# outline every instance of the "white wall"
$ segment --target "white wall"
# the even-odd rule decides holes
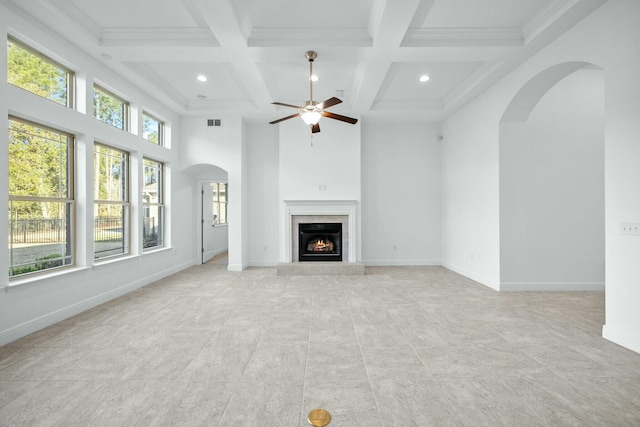
[[[500,206],[501,290],[604,290],[604,260],[604,76],[602,70],[590,68],[574,72],[551,88],[538,103],[526,122],[502,124],[500,136]]]
[[[253,124],[248,126],[248,179],[249,249],[249,265],[256,266],[273,266],[277,265],[279,254],[279,169],[278,165],[279,157],[279,137],[278,126],[266,124]]]
[[[11,34],[39,49],[77,72],[81,110],[71,110],[0,81],[0,123],[5,131],[0,132],[0,145],[7,147],[7,118],[9,114],[67,131],[76,136],[76,210],[77,216],[76,267],[8,282],[8,249],[6,245],[0,247],[0,344],[6,343],[192,265],[192,233],[176,233],[178,226],[191,221],[193,206],[191,185],[178,171],[179,150],[160,147],[138,137],[138,128],[128,133],[99,122],[92,117],[91,102],[93,81],[97,80],[122,94],[131,104],[135,119],[147,108],[166,121],[173,148],[179,144],[180,119],[154,99],[114,74],[103,64],[84,54],[70,43],[42,26],[23,19],[0,5],[0,32],[5,35],[11,27]],[[96,264],[93,260],[92,232],[93,212],[93,185],[86,185],[93,180],[92,152],[94,140],[130,151],[132,163],[132,217],[134,221],[131,256]],[[141,240],[141,211],[138,207],[141,196],[141,186],[135,184],[142,176],[141,158],[145,156],[164,162],[171,185],[167,188],[166,243],[162,250],[142,253]],[[0,197],[7,201],[8,191],[7,174],[3,172],[0,176]],[[6,49],[0,49],[0,60],[2,75],[6,75]],[[7,209],[0,209],[0,222],[7,224]],[[6,148],[0,155],[0,162],[5,166],[8,161]],[[7,241],[7,227],[0,227],[0,239]],[[87,106],[88,114],[82,108]],[[83,94],[85,87],[90,90]]]
[[[490,95],[479,98],[444,122],[442,126],[443,139],[441,146],[442,187],[441,191],[442,247],[442,265],[457,272],[495,289],[499,289],[499,201],[498,144],[499,138],[498,123],[501,112],[494,107],[497,103]]]
[[[324,118],[320,122],[321,132],[311,137],[310,128],[299,119],[293,119],[279,124],[279,182],[280,260],[286,262],[285,248],[288,243],[284,241],[285,231],[284,200],[355,200],[359,202],[361,190],[360,135],[360,123],[352,125]],[[361,259],[357,253],[357,260]]]
[[[364,118],[362,126],[362,238],[362,261],[367,265],[440,265],[440,126],[436,125],[368,120]]]
[[[206,116],[182,117],[182,131],[180,135],[181,170],[187,170],[197,165],[213,165],[221,168],[228,172],[229,193],[228,216],[229,261],[228,269],[232,271],[240,271],[247,267],[248,263],[247,243],[242,241],[247,238],[247,219],[243,219],[243,204],[246,204],[247,179],[242,175],[248,172],[242,168],[246,165],[246,138],[243,134],[244,127],[242,117],[230,115],[221,117],[222,127],[208,127]]]
[[[280,143],[279,148],[279,166],[280,196],[282,200],[360,200],[360,123],[352,125],[324,118],[320,122],[321,132],[314,135],[312,140],[309,127],[303,123],[301,119],[297,118],[279,124]]]
[[[637,24],[640,13],[640,3],[635,0],[611,0],[599,8],[473,102],[453,115],[443,126],[444,139],[442,149],[443,167],[443,264],[496,288],[500,284],[498,172],[498,126],[503,113],[519,89],[538,73],[562,62],[582,61],[594,64],[604,70],[605,80],[605,194],[606,324],[602,332],[605,337],[640,352],[640,311],[636,308],[640,297],[640,237],[620,234],[621,222],[640,222],[640,193],[637,189],[640,181],[640,128],[638,119],[640,112],[640,58],[637,54],[640,40],[640,28]]]
[[[629,236],[620,234],[620,224],[624,222],[640,222],[640,192],[637,187],[640,179],[640,60],[638,49],[640,42],[640,27],[637,20],[640,15],[640,2],[632,0],[610,2],[594,18],[591,28],[607,28],[606,35],[598,36],[602,30],[594,34],[586,28],[576,37],[585,37],[584,44],[602,43],[597,53],[602,57],[601,64],[605,69],[606,80],[605,93],[605,206],[606,228],[606,324],[603,330],[604,337],[640,353],[640,311],[637,306],[640,299],[640,236]]]

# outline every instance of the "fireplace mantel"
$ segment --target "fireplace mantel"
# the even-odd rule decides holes
[[[348,228],[349,238],[347,244],[348,259],[343,259],[344,262],[356,262],[357,258],[357,228],[356,223],[357,215],[357,201],[353,200],[284,200],[284,215],[285,217],[284,236],[285,262],[297,262],[292,259],[293,234],[292,227],[292,217],[297,215],[308,216],[316,216],[339,215],[348,217]]]

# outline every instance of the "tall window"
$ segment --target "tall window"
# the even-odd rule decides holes
[[[129,154],[125,152],[99,144],[95,144],[94,154],[94,259],[129,254],[129,181],[128,176]]]
[[[93,108],[94,106],[94,117],[103,122],[123,130],[128,130],[129,124],[129,104],[121,98],[101,87],[94,84]]]
[[[213,195],[213,202],[214,224],[227,224],[227,210],[228,192],[227,194],[228,184],[226,183],[212,183]]]
[[[143,115],[143,138],[149,141],[159,145],[164,145],[164,123],[158,119],[144,112]]]
[[[13,38],[9,37],[7,41],[7,79],[8,83],[65,106],[72,108],[74,73],[68,69],[51,59]]]
[[[71,265],[73,261],[73,213],[74,209],[73,164],[74,139],[72,135],[36,124],[10,117],[8,138],[9,152],[9,200],[8,207],[9,225],[8,229],[10,261],[9,266],[10,277]]]
[[[143,249],[159,247],[164,245],[163,235],[164,229],[164,203],[163,164],[159,162],[147,159],[143,160],[144,172],[143,201]]]

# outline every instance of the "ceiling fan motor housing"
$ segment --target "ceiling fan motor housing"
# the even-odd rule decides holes
[[[309,100],[311,101],[304,101],[302,105],[302,108],[306,110],[313,110],[317,108],[318,103],[317,101],[313,101]]]

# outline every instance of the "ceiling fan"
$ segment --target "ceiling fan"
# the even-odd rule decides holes
[[[333,97],[319,103],[313,100],[313,62],[317,57],[316,51],[308,51],[304,54],[309,63],[309,76],[310,96],[308,101],[306,101],[300,106],[293,105],[279,102],[273,102],[272,104],[298,109],[300,111],[294,114],[270,122],[270,124],[275,124],[288,119],[300,116],[306,124],[310,126],[312,134],[320,132],[319,120],[322,116],[352,124],[357,124],[357,119],[325,111],[325,109],[338,104],[342,102],[339,98]]]

